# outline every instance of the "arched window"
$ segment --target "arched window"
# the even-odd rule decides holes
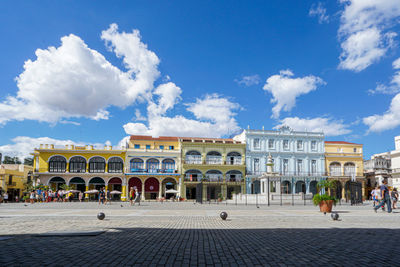
[[[159,161],[156,159],[152,158],[152,159],[147,160],[147,169],[149,173],[154,173],[158,172],[159,166]]]
[[[355,176],[355,164],[351,162],[349,162],[344,164],[344,175],[347,176]]]
[[[222,164],[222,157],[220,153],[216,151],[210,151],[212,152],[208,152],[206,158],[206,164],[217,165]]]
[[[86,172],[86,159],[80,156],[75,156],[71,158],[69,164],[69,172],[74,173],[82,173]]]
[[[189,181],[193,182],[200,181],[200,180],[202,177],[202,172],[198,170],[189,170],[185,172],[185,181]]]
[[[105,167],[106,163],[104,158],[96,156],[97,157],[92,157],[89,161],[89,172],[92,173],[104,173],[105,171]]]
[[[236,170],[231,170],[226,173],[226,181],[229,182],[240,182],[242,179],[242,173],[240,171]]]
[[[138,158],[133,158],[130,162],[130,167],[132,172],[143,172],[144,166],[144,161],[142,159]]]
[[[49,172],[54,172],[61,173],[66,171],[66,160],[64,157],[60,156],[53,156],[49,161]]]
[[[330,175],[333,176],[339,176],[343,175],[340,173],[342,172],[341,169],[341,164],[337,162],[332,162],[334,163],[331,163],[329,167],[330,171]]]
[[[121,158],[117,157],[113,157],[108,160],[108,172],[111,173],[122,173],[123,171],[123,160]]]
[[[228,165],[241,165],[242,163],[242,158],[240,153],[236,152],[231,152],[227,154],[227,160],[226,160]]]
[[[206,172],[206,179],[212,182],[222,182],[223,178],[223,175],[221,171],[217,170],[210,170]]]
[[[201,153],[197,151],[190,151],[186,153],[185,158],[185,163],[188,164],[201,164]]]
[[[163,171],[170,173],[173,173],[175,169],[175,161],[171,159],[164,159],[162,162],[162,167]]]

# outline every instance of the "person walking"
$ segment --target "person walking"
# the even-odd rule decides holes
[[[30,203],[33,204],[35,199],[35,195],[34,191],[31,191],[30,196]]]
[[[139,194],[137,187],[135,190],[135,194],[134,203],[138,203],[140,207],[140,192]]]
[[[105,189],[104,187],[100,189],[99,196],[99,204],[102,203],[100,204],[104,204],[105,194]]]
[[[130,189],[129,195],[130,199],[130,204],[132,207],[134,199],[135,195],[135,192],[132,186]]]
[[[3,198],[4,203],[7,203],[8,201],[8,194],[9,193],[5,192]]]
[[[389,190],[387,184],[388,182],[386,178],[383,182],[383,183],[380,188],[382,200],[381,201],[378,205],[374,207],[374,211],[377,212],[377,208],[378,209],[386,204],[387,208],[387,212],[390,213],[392,212],[391,199],[390,200]]]
[[[79,192],[79,202],[82,202],[83,194],[82,192]]]
[[[379,191],[377,186],[371,191],[371,195],[373,202],[373,206],[375,207],[379,202]]]
[[[392,192],[391,191],[391,196],[393,204],[393,209],[397,209],[397,204],[399,196],[397,189],[398,188],[394,188]]]

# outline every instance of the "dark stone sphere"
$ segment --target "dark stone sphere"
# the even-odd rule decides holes
[[[338,220],[339,218],[339,214],[335,212],[332,212],[331,214],[331,218],[334,220]]]
[[[97,218],[100,220],[103,220],[105,218],[105,214],[102,212],[101,212],[97,214]]]
[[[229,215],[225,212],[221,212],[220,215],[220,216],[222,220],[226,220],[226,219],[228,216]]]

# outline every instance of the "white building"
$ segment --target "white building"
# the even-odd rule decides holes
[[[400,189],[400,136],[396,136],[395,139],[395,150],[390,152],[391,159],[392,179],[392,183],[393,187]]]

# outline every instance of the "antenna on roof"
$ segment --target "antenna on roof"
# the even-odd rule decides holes
[[[247,128],[250,129],[250,128],[249,124]]]

